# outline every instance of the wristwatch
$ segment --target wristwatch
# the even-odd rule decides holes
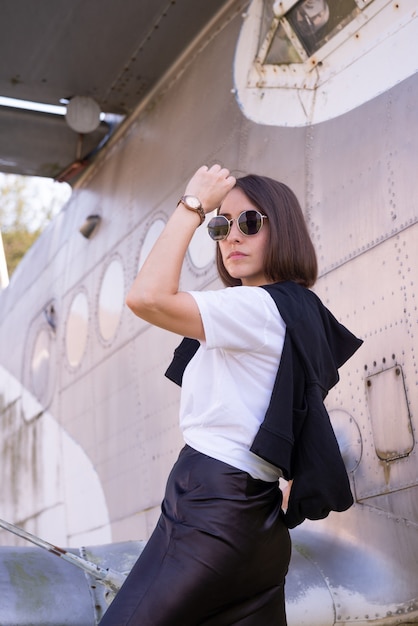
[[[184,195],[179,200],[178,204],[182,203],[186,208],[197,213],[200,218],[200,226],[205,220],[205,214],[201,203],[199,199],[192,195]]]

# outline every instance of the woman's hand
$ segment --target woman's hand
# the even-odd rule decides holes
[[[280,486],[282,490],[283,495],[282,508],[285,513],[287,511],[290,494],[293,482],[293,480],[288,481],[284,481],[284,480],[285,479],[280,479]],[[283,480],[283,484],[282,481]]]
[[[236,180],[230,173],[228,169],[222,168],[218,163],[209,168],[206,166],[201,166],[196,172],[186,186],[185,195],[192,195],[197,197],[200,201],[205,212],[208,213],[219,207],[221,203],[229,191],[234,187]]]

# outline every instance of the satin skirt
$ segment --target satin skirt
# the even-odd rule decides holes
[[[128,577],[100,622],[101,626],[286,626],[284,595],[284,584],[290,558],[291,544],[288,530],[283,522],[281,508],[282,496],[277,484],[254,479],[246,473],[198,452],[187,446],[181,452],[168,480],[160,518],[154,531]]]

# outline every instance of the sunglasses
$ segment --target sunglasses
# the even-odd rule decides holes
[[[225,239],[229,235],[233,221],[236,221],[237,226],[241,233],[247,236],[255,235],[260,231],[267,216],[262,214],[256,210],[245,210],[235,219],[229,219],[223,215],[218,215],[212,218],[207,225],[208,233],[213,240],[218,241]]]

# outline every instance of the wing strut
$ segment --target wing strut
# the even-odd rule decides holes
[[[0,519],[0,527],[44,549],[83,570],[94,577],[99,582],[109,588],[115,593],[119,590],[126,578],[124,574],[115,571],[108,568],[103,568],[92,562],[51,544],[12,524]]]

